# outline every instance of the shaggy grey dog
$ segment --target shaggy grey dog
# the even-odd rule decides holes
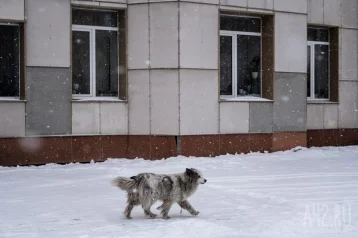
[[[187,168],[184,173],[165,175],[149,173],[142,173],[129,178],[122,177],[118,177],[112,180],[112,184],[122,190],[127,192],[127,206],[125,209],[124,214],[127,219],[131,219],[131,212],[134,207],[141,204],[145,214],[148,218],[154,218],[157,216],[149,210],[153,204],[158,201],[163,201],[163,204],[157,208],[161,213],[164,219],[169,219],[168,213],[172,205],[176,203],[183,209],[187,210],[190,214],[195,216],[199,214],[199,212],[195,210],[187,200],[196,190],[199,184],[204,184],[207,180],[203,178],[199,170],[193,168],[189,169]]]

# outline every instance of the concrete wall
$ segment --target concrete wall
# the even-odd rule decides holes
[[[275,37],[274,35],[275,42],[275,72],[306,73],[307,69],[307,25],[307,16],[303,14],[281,13],[275,13]]]
[[[192,69],[188,70],[184,69],[180,71],[180,134],[185,135],[192,135],[215,134],[219,133],[219,107],[218,98],[214,96],[218,94],[218,75],[216,70],[202,70]]]
[[[180,67],[183,68],[206,69],[218,69],[218,33],[219,35],[218,26],[218,7],[213,5],[186,3],[180,3]]]
[[[75,102],[72,106],[72,134],[77,135],[95,135],[99,134],[112,135],[124,135],[128,134],[128,107],[126,103],[106,102]]]
[[[185,1],[169,0],[105,0],[87,1],[65,0],[5,0],[0,2],[0,20],[26,21],[26,95],[27,103],[12,104],[11,113],[26,114],[26,120],[9,121],[7,116],[0,117],[0,122],[5,121],[9,126],[0,128],[0,136],[16,136],[29,135],[87,134],[176,135],[193,135],[255,133],[266,133],[292,131],[302,131],[313,129],[358,128],[358,52],[358,2],[354,0],[192,0]],[[128,102],[80,102],[72,103],[70,76],[71,50],[71,3],[76,6],[81,5],[106,8],[127,8],[128,22]],[[218,67],[219,9],[253,12],[264,12],[275,15],[274,22],[275,33],[274,42],[275,59],[274,70],[274,101],[249,101],[223,102],[219,100]],[[340,27],[340,61],[339,103],[307,103],[306,94],[306,66],[307,24],[315,24]],[[10,102],[1,102],[0,107],[9,108]],[[13,134],[9,133],[9,128],[15,128]]]
[[[0,100],[0,137],[23,137],[25,134],[25,102],[18,100]],[[24,0],[2,0],[0,3],[0,22],[23,22],[25,18],[25,9]]]
[[[250,109],[249,104],[248,102],[221,102],[220,105],[220,133],[223,134],[233,134],[248,133],[249,131],[249,107]]]
[[[161,135],[179,135],[179,71],[173,69],[171,70],[167,69],[165,70],[150,70],[150,77],[151,80],[150,85],[150,130],[152,134]]]
[[[128,91],[129,99],[128,97],[129,117],[129,134],[141,134],[146,135],[150,134],[150,106],[149,79],[149,70],[129,70],[128,75]]]
[[[307,105],[307,129],[337,129],[338,127],[338,104],[333,103],[331,104],[327,103],[325,104],[315,103],[317,104],[312,103]]]
[[[71,101],[70,70],[67,68],[39,67],[28,67],[26,77],[27,81],[26,94],[26,135],[52,135],[71,134]]]
[[[291,11],[295,10],[296,13],[275,13],[275,64],[274,91],[273,120],[273,131],[277,132],[298,131],[306,131],[306,119],[307,83],[306,79],[307,65],[307,16],[305,13],[307,8],[305,1],[276,1],[275,4],[283,4],[275,9],[288,11],[291,3],[292,5]]]
[[[272,133],[273,131],[273,106],[272,102],[250,102],[249,121],[249,132],[254,133]]]
[[[357,10],[358,6],[358,2],[355,0],[308,0],[308,22],[314,24],[321,24],[333,26],[339,26],[347,28],[358,28],[358,14]]]
[[[358,100],[358,80],[357,76],[358,60],[358,13],[357,15],[358,2],[354,0],[346,0],[342,1],[330,0],[311,0],[308,5],[309,9],[308,14],[308,23],[317,24],[321,24],[339,27],[339,70],[339,103],[309,103],[307,109],[307,129],[323,129],[346,128],[358,128],[358,114],[357,110]]]
[[[306,115],[307,95],[306,91],[307,86],[306,75],[305,73],[290,73],[276,72],[274,84],[274,90],[273,125],[273,131],[277,132],[298,131],[306,131]]]
[[[23,137],[25,134],[25,103],[20,101],[21,102],[17,101],[8,102],[4,101],[5,102],[0,102],[0,137]]]
[[[0,2],[0,20],[23,21],[24,21],[25,13],[25,11],[24,0],[3,0],[1,1]]]
[[[180,135],[210,134],[215,134],[219,133],[219,111],[218,92],[219,92],[218,83],[218,6],[212,5],[188,3],[180,3],[180,30],[179,34],[180,42],[180,69],[180,86]]]
[[[26,31],[26,38],[27,50],[26,54],[27,66],[52,67],[70,67],[70,51],[71,21],[70,0],[33,0],[29,1],[26,1],[26,12],[27,16]]]
[[[215,134],[219,133],[219,117],[218,98],[211,95],[217,95],[218,89],[218,6],[193,3],[164,2],[160,3],[140,4],[128,5],[128,52],[129,70],[128,74],[129,92],[129,134],[145,135],[149,134],[166,135]]]
[[[141,4],[139,5],[130,5],[127,10],[128,16],[128,69],[149,69],[149,4]]]
[[[70,64],[71,60],[70,56],[71,16],[71,5],[70,0],[34,0],[30,1],[26,1],[26,13],[27,21],[25,26],[26,56],[26,97],[27,101],[26,106],[26,135],[52,135],[71,134],[71,102],[72,96],[71,89]]]
[[[150,68],[178,68],[179,58],[178,50],[179,51],[178,45],[179,41],[179,32],[178,28],[179,22],[179,12],[178,3],[172,2],[164,3],[157,4],[159,3],[149,4],[149,25],[150,31],[149,33],[150,37],[149,41],[150,49],[150,60],[149,64]]]

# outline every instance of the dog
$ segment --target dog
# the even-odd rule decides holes
[[[194,209],[187,199],[194,194],[200,184],[205,184],[207,181],[202,175],[199,170],[192,168],[187,168],[184,173],[172,174],[166,175],[150,173],[141,173],[135,176],[128,178],[122,177],[118,177],[112,180],[112,185],[121,189],[122,190],[127,192],[127,205],[124,211],[124,215],[127,219],[131,219],[131,213],[133,208],[138,205],[141,205],[147,218],[155,218],[156,214],[152,213],[150,209],[153,204],[158,201],[164,202],[157,209],[161,211],[161,214],[164,219],[171,219],[168,215],[170,209],[173,204],[176,203],[183,209],[188,211],[192,216],[196,216],[200,213]]]

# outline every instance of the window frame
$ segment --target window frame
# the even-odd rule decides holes
[[[329,101],[331,92],[330,91],[330,83],[331,79],[330,70],[331,63],[330,48],[330,30],[329,28],[315,27],[309,27],[307,28],[324,29],[328,31],[328,40],[327,42],[323,41],[311,41],[307,40],[307,46],[310,46],[310,69],[311,67],[310,75],[310,79],[307,78],[307,80],[310,80],[310,97],[307,96],[307,99],[313,101],[311,100],[318,101]],[[328,47],[328,83],[327,81],[328,89],[328,98],[317,98],[313,95],[315,95],[314,90],[315,92],[315,46],[318,45],[327,45]]]
[[[77,9],[83,9],[91,11],[96,11],[117,12],[117,27],[108,27],[100,26],[86,25],[82,25],[72,24],[71,29],[71,35],[75,31],[89,32],[90,58],[90,94],[72,94],[72,99],[90,99],[94,98],[99,99],[111,99],[118,98],[119,96],[120,85],[119,82],[119,71],[117,76],[118,84],[117,88],[118,96],[96,96],[96,31],[99,30],[109,31],[113,31],[117,32],[117,41],[118,51],[117,50],[118,66],[117,64],[118,70],[120,66],[119,51],[120,46],[119,37],[119,15],[118,11],[112,10],[102,10],[82,8],[74,8]],[[71,57],[72,59],[72,52]],[[72,12],[73,8],[71,11]]]
[[[220,90],[219,88],[220,99],[244,98],[252,97],[254,96],[242,96],[238,95],[238,91],[237,86],[238,82],[237,69],[237,38],[239,35],[246,36],[259,36],[260,38],[260,96],[254,98],[262,98],[262,80],[263,76],[262,61],[263,50],[262,49],[262,29],[263,25],[262,21],[262,17],[246,15],[224,14],[220,14],[219,17],[224,16],[240,18],[251,18],[260,19],[260,32],[233,31],[223,30],[220,29],[220,36],[218,37],[225,36],[231,36],[232,38],[232,66],[233,64],[232,71],[232,95],[222,95],[220,94]],[[219,52],[220,50],[220,39],[219,41]],[[221,81],[221,78],[219,74],[219,78]],[[220,57],[220,52],[219,55]],[[220,81],[219,84],[220,86]]]
[[[19,53],[18,58],[19,56],[18,69],[18,75],[19,73],[18,79],[19,95],[17,96],[0,96],[0,100],[5,100],[20,99],[21,97],[21,84],[22,82],[21,77],[23,76],[21,73],[22,69],[21,71],[22,63],[23,63],[21,59],[21,50],[23,50],[21,46],[22,39],[21,36],[21,26],[19,23],[15,23],[9,22],[8,23],[0,22],[0,26],[4,25],[5,26],[11,26],[18,27],[18,44],[19,50],[18,48]]]

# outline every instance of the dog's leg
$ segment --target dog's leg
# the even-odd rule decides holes
[[[151,212],[150,209],[151,208],[145,208],[144,211],[145,215],[149,218],[154,219],[157,215]]]
[[[135,204],[134,204],[130,202],[128,202],[128,204],[126,208],[125,209],[124,214],[127,219],[132,219],[131,214],[132,209],[134,208]]]
[[[124,215],[127,219],[132,219],[131,215],[132,209],[133,211],[134,206],[139,205],[139,202],[137,194],[129,193],[127,196],[127,207],[125,208]]]
[[[191,215],[195,216],[199,214],[199,212],[195,210],[187,200],[179,202],[178,201],[178,205],[183,209],[187,210]]]
[[[148,200],[150,201],[146,201],[142,206],[145,214],[148,218],[152,218],[152,219],[156,217],[157,215],[151,212],[150,207],[151,209],[151,207],[155,202],[155,200]]]
[[[161,213],[164,219],[170,219],[170,217],[168,215],[170,209],[172,205],[172,201],[168,200],[167,200],[160,206],[161,210]]]

